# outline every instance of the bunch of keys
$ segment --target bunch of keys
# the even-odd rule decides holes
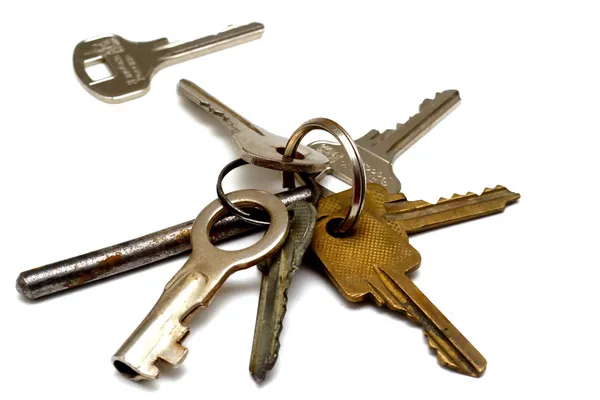
[[[241,159],[226,166],[218,179],[216,200],[207,206],[196,219],[128,242],[21,273],[17,280],[17,291],[31,298],[36,298],[146,265],[192,249],[189,259],[168,283],[154,307],[112,357],[113,364],[122,374],[133,380],[155,379],[159,376],[158,359],[178,367],[188,354],[183,342],[188,332],[187,322],[201,309],[208,306],[225,280],[236,271],[256,265],[263,273],[249,370],[256,380],[262,381],[277,360],[280,344],[279,337],[286,312],[287,294],[294,272],[301,266],[305,252],[310,247],[331,282],[348,301],[358,302],[370,299],[377,305],[401,312],[421,326],[441,365],[470,376],[480,377],[488,362],[410,279],[408,274],[420,267],[421,255],[409,242],[409,235],[501,212],[521,196],[501,186],[485,189],[480,195],[469,193],[440,199],[436,204],[407,200],[392,169],[393,161],[447,115],[461,100],[456,90],[442,91],[421,104],[418,113],[392,130],[370,132],[356,141],[335,121],[319,118],[305,122],[288,139],[270,133],[251,123],[189,80],[179,82],[179,93],[227,124]],[[220,183],[228,172],[247,163],[282,171],[285,191],[276,195],[253,189],[224,194]],[[213,243],[265,228],[266,232],[260,241],[246,249],[232,252],[217,249]],[[335,194],[321,187],[317,181],[322,174],[331,174],[352,185],[350,190]],[[316,142],[303,147],[299,142],[312,129],[322,129],[334,135],[339,143]],[[295,188],[295,173],[308,185]],[[112,258],[111,268],[107,270],[106,261]]]

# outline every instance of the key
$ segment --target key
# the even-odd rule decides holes
[[[183,96],[204,110],[214,115],[226,125],[231,134],[240,157],[249,163],[262,167],[289,172],[317,173],[326,169],[329,163],[327,157],[317,151],[301,144],[294,159],[290,161],[283,161],[283,155],[288,139],[271,133],[253,124],[198,86],[187,80],[183,79],[179,82],[178,89]]]
[[[390,194],[382,186],[370,183],[367,187],[366,206],[378,215],[384,218],[395,231],[411,234],[430,230],[502,212],[506,206],[515,202],[520,199],[520,195],[509,190],[505,187],[499,185],[493,188],[486,188],[480,195],[470,192],[464,195],[454,194],[450,199],[442,198],[435,204],[431,204],[422,200],[408,201],[403,193]],[[318,206],[318,218],[320,219],[350,205],[351,197],[351,191],[346,191],[320,199]]]
[[[506,205],[517,201],[520,197],[519,193],[514,193],[502,186],[497,186],[492,189],[487,187],[480,196],[469,192],[465,195],[454,195],[449,199],[441,198],[437,204],[432,204],[422,201],[408,201],[402,193],[396,194],[389,194],[385,188],[376,184],[368,184],[365,209],[382,220],[398,235],[408,240],[407,235],[457,223],[501,212],[505,209]],[[440,339],[439,331],[433,330],[433,338],[429,333],[427,336],[431,347],[436,349],[438,353],[438,358],[442,364],[470,375],[479,376],[485,368],[485,360],[481,359],[478,363],[472,363],[454,350],[447,343]],[[325,197],[318,202],[318,219],[322,220],[348,206],[351,200],[351,191],[345,191],[332,196]],[[375,296],[375,300],[378,305],[385,303],[392,309],[405,311],[412,318],[424,323],[428,323],[427,318],[411,315],[411,309],[399,307],[393,296],[389,298],[389,293],[395,291],[390,289],[386,299]],[[389,286],[389,281],[384,274],[381,282],[385,282]],[[338,275],[343,274],[344,270],[341,266]],[[348,293],[340,288],[343,294]],[[337,281],[333,280],[335,284],[339,287]],[[477,361],[477,357],[470,360]],[[372,269],[366,272],[373,273]]]
[[[97,98],[108,103],[120,103],[140,97],[147,93],[150,88],[150,81],[154,74],[163,68],[178,63],[261,38],[264,31],[264,25],[257,23],[252,23],[216,34],[185,43],[171,43],[165,38],[158,39],[150,42],[133,42],[116,35],[106,35],[82,41],[75,48],[73,56],[73,64],[77,77],[86,89]],[[113,76],[93,82],[87,73],[86,68],[103,62],[109,69]]]
[[[401,188],[401,183],[394,173],[392,167],[393,162],[436,125],[460,103],[460,96],[458,90],[448,90],[437,94],[433,100],[427,99],[421,103],[418,113],[410,118],[403,124],[397,124],[396,129],[390,129],[381,133],[376,130],[372,130],[362,137],[355,141],[364,163],[367,176],[369,182],[377,183],[387,188],[390,193],[398,193]],[[352,170],[351,165],[345,153],[341,148],[339,144],[325,141],[316,141],[307,146],[315,149],[329,158],[330,164],[326,172],[333,175],[347,184],[352,185]]]
[[[118,244],[36,268],[21,272],[16,281],[16,288],[19,293],[31,299],[37,299],[60,291],[73,289],[89,283],[132,270],[150,265],[154,263],[183,253],[191,249],[190,234],[194,220],[186,222]],[[228,215],[215,223],[210,232],[210,239],[213,244],[260,230],[260,227],[245,223],[235,216]],[[286,206],[298,201],[311,201],[313,194],[311,187],[305,186],[276,194]]]
[[[287,301],[287,292],[292,280],[293,275],[300,265],[304,254],[310,244],[315,227],[317,211],[312,204],[300,201],[288,207],[293,213],[289,236],[276,258],[266,265],[260,266],[263,273],[250,364],[250,371],[253,378],[259,382],[264,380],[268,371],[272,369],[277,360],[280,346],[280,334],[283,327],[283,320],[286,313]]]
[[[444,365],[469,376],[481,376],[486,366],[486,360],[418,288],[406,275],[419,267],[421,262],[420,254],[408,243],[408,235],[400,233],[391,228],[384,219],[376,216],[368,209],[364,210],[351,235],[343,237],[335,237],[328,232],[345,215],[346,209],[326,217],[317,223],[312,243],[312,247],[322,263],[329,277],[346,299],[353,302],[359,302],[370,298],[379,306],[384,304],[391,310],[403,312],[422,327],[430,346],[436,350],[439,361]]]
[[[162,295],[154,307],[138,327],[117,351],[111,360],[118,371],[132,380],[155,379],[159,377],[159,369],[155,364],[159,359],[178,367],[184,360],[188,350],[181,343],[189,332],[188,323],[198,309],[209,305],[217,291],[230,274],[257,264],[277,252],[287,237],[289,220],[286,207],[276,196],[260,190],[240,190],[230,194],[229,198],[238,206],[259,206],[267,212],[271,222],[265,235],[256,243],[245,249],[236,251],[227,251],[216,248],[210,242],[208,233],[216,221],[226,212],[218,200],[213,201],[199,214],[194,223],[191,234],[192,254],[184,265],[167,284]]]

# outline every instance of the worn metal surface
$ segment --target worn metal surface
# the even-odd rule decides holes
[[[331,236],[326,228],[329,221],[341,217],[350,203],[351,195],[350,191],[343,192],[321,199],[318,205],[318,222],[312,245],[324,266],[331,280],[349,301],[362,301],[370,298],[379,306],[384,304],[392,310],[400,311],[422,326],[431,348],[435,349],[438,359],[442,365],[471,376],[482,376],[488,362],[405,275],[419,268],[421,258],[417,251],[408,243],[408,234],[437,228],[503,211],[506,205],[515,202],[521,196],[501,186],[485,190],[480,196],[472,193],[453,196],[449,199],[442,198],[438,203],[432,204],[422,201],[408,201],[403,194],[389,194],[385,188],[376,184],[369,184],[363,215],[353,234],[344,238]]]
[[[116,35],[105,35],[85,40],[81,42],[75,47],[73,57],[73,64],[76,75],[86,90],[99,99],[108,103],[119,103],[141,97],[150,90],[150,81],[154,74],[164,67],[261,38],[265,27],[259,23],[252,23],[209,36],[183,43],[171,43],[165,38],[158,39],[150,42],[133,42]],[[109,78],[93,81],[87,73],[86,68],[103,62],[110,70],[113,75]]]
[[[381,133],[376,130],[372,130],[362,137],[355,141],[360,155],[365,165],[368,181],[379,184],[387,188],[390,193],[396,193],[400,191],[401,185],[399,180],[394,173],[392,166],[395,160],[428,132],[459,104],[460,96],[458,90],[448,90],[437,94],[433,99],[424,99],[419,108],[419,112],[410,118],[403,124],[397,124],[396,129],[390,129]],[[325,173],[332,174],[339,179],[350,185],[353,181],[353,165],[346,152],[339,144],[326,141],[319,141],[308,144],[308,146],[327,156],[331,162]]]
[[[293,275],[300,265],[305,252],[310,244],[313,235],[317,214],[316,209],[312,204],[305,202],[297,202],[287,208],[293,213],[289,235],[282,248],[271,261],[260,266],[263,273],[251,356],[249,369],[253,378],[259,382],[264,380],[268,371],[272,369],[277,360],[280,346],[280,336],[283,326],[283,321],[287,308],[287,294]]]
[[[230,199],[238,206],[259,206],[267,212],[271,222],[264,236],[257,242],[242,250],[228,251],[216,248],[211,242],[208,233],[215,222],[227,212],[218,199],[209,204],[197,217],[191,231],[192,252],[188,260],[167,284],[161,296],[151,311],[137,328],[118,350],[112,358],[115,367],[126,377],[133,380],[157,379],[160,371],[156,363],[159,359],[178,367],[184,360],[188,350],[181,343],[189,332],[188,323],[198,309],[208,306],[219,288],[232,273],[255,265],[277,252],[287,238],[289,223],[288,210],[277,197],[267,192],[252,189],[233,192],[229,194]]]
[[[151,264],[185,252],[191,249],[190,236],[193,220],[128,241],[65,260],[60,261],[20,273],[16,282],[16,288],[19,293],[31,299],[35,299],[61,291],[81,286],[93,281],[102,279]],[[227,239],[238,237],[248,233],[255,232],[263,228],[241,222],[236,216],[226,216],[214,224],[210,234],[210,239],[214,244]],[[310,201],[314,193],[308,185],[292,190],[276,194],[286,206],[298,201]]]
[[[284,150],[288,140],[287,138],[273,134],[253,124],[213,96],[192,82],[183,79],[179,82],[178,89],[180,94],[204,110],[214,115],[226,125],[231,134],[239,156],[247,162],[261,167],[290,172],[318,173],[326,169],[329,162],[326,156],[306,146],[299,146],[294,158],[283,158]]]

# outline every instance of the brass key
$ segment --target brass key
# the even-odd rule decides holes
[[[389,194],[385,188],[376,184],[368,184],[365,209],[386,223],[403,241],[407,241],[407,234],[424,231],[504,211],[505,206],[519,199],[520,195],[500,186],[490,189],[485,189],[481,195],[470,193],[463,195],[455,195],[448,199],[442,198],[436,205],[421,201],[408,201],[403,194]],[[400,306],[396,298],[406,296],[394,289],[398,282],[408,286],[406,275],[392,274],[382,268],[372,269],[366,271],[387,290],[381,292],[374,289],[378,294],[373,296],[378,305],[386,304],[392,309],[405,311],[412,318],[421,323],[425,320],[422,313],[417,312],[413,306],[411,311],[411,301]],[[455,350],[444,339],[440,340],[439,331],[434,329],[427,334],[430,345],[437,350],[439,359],[442,364],[473,376],[479,376],[485,368],[485,361],[482,356],[478,363],[471,362]],[[346,191],[322,199],[318,206],[319,220],[328,217],[346,207],[350,204],[351,191]],[[345,296],[347,292],[339,284],[344,280],[336,280],[328,267],[328,274]],[[420,298],[422,293],[411,290],[411,295]],[[343,265],[336,275],[345,276]],[[416,250],[406,243],[410,251],[407,257]],[[412,269],[408,268],[406,272],[417,269],[418,263]],[[355,297],[355,301],[360,301],[364,296]],[[346,269],[355,268],[349,263]],[[472,361],[478,361],[476,356]]]
[[[485,370],[486,360],[475,348],[428,299],[405,274],[414,271],[419,267],[421,260],[419,253],[408,242],[408,235],[397,232],[389,226],[385,220],[372,213],[369,209],[365,209],[354,229],[353,233],[345,237],[334,237],[328,232],[345,214],[345,209],[326,217],[317,224],[312,244],[313,249],[323,264],[330,278],[347,300],[359,302],[369,297],[379,306],[384,304],[392,310],[405,312],[408,317],[421,325],[428,339],[430,346],[436,349],[440,363],[470,376],[480,376]]]

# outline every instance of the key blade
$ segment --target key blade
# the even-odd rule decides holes
[[[297,151],[301,156],[288,161],[283,159],[283,155],[288,139],[271,133],[253,124],[198,86],[188,80],[182,79],[178,85],[179,91],[182,95],[205,111],[209,112],[224,122],[228,127],[234,139],[234,143],[241,158],[247,162],[262,167],[289,172],[296,172],[317,173],[326,169],[329,164],[328,158],[322,154],[304,145],[299,145]]]
[[[515,202],[520,198],[520,194],[509,191],[506,187],[498,185],[494,188],[486,188],[480,196],[470,192],[464,195],[454,195],[449,199],[441,198],[435,205],[421,200],[415,201],[408,201],[401,195],[398,200],[388,201],[385,205],[386,213],[385,217],[388,221],[401,224],[408,234],[421,232],[502,212],[507,205]]]
[[[293,212],[289,236],[283,247],[274,260],[264,267],[250,363],[250,371],[253,378],[259,382],[264,380],[268,371],[272,369],[277,359],[280,346],[280,336],[283,326],[283,321],[287,307],[287,294],[293,275],[301,263],[304,254],[312,239],[316,221],[316,209],[312,204],[305,202],[298,202],[287,208]]]
[[[181,62],[229,48],[261,38],[264,32],[265,26],[260,23],[254,22],[252,23],[232,28],[214,35],[208,36],[191,41],[182,43],[169,43],[168,45],[155,49],[155,55],[161,68]]]
[[[376,274],[387,291],[380,291],[381,295],[391,294],[393,298],[386,298],[386,303],[389,308],[406,312],[408,316],[422,326],[430,347],[435,350],[440,364],[464,374],[475,377],[481,376],[486,369],[487,361],[477,350],[417,287],[412,281],[401,272],[395,269],[375,267]]]
[[[263,135],[262,131],[242,116],[216,98],[194,83],[186,79],[181,79],[178,84],[178,91],[181,95],[207,112],[213,115],[222,121],[229,129],[231,134],[236,134],[245,129],[252,129],[257,135]]]
[[[437,93],[433,99],[425,99],[421,104],[419,108],[419,112],[411,117],[403,124],[397,124],[397,128],[387,130],[382,133],[376,130],[371,131],[362,137],[355,141],[357,145],[364,148],[368,151],[381,158],[388,163],[392,163],[422,137],[427,133],[455,108],[460,104],[460,96],[458,90],[447,90],[443,92]]]

